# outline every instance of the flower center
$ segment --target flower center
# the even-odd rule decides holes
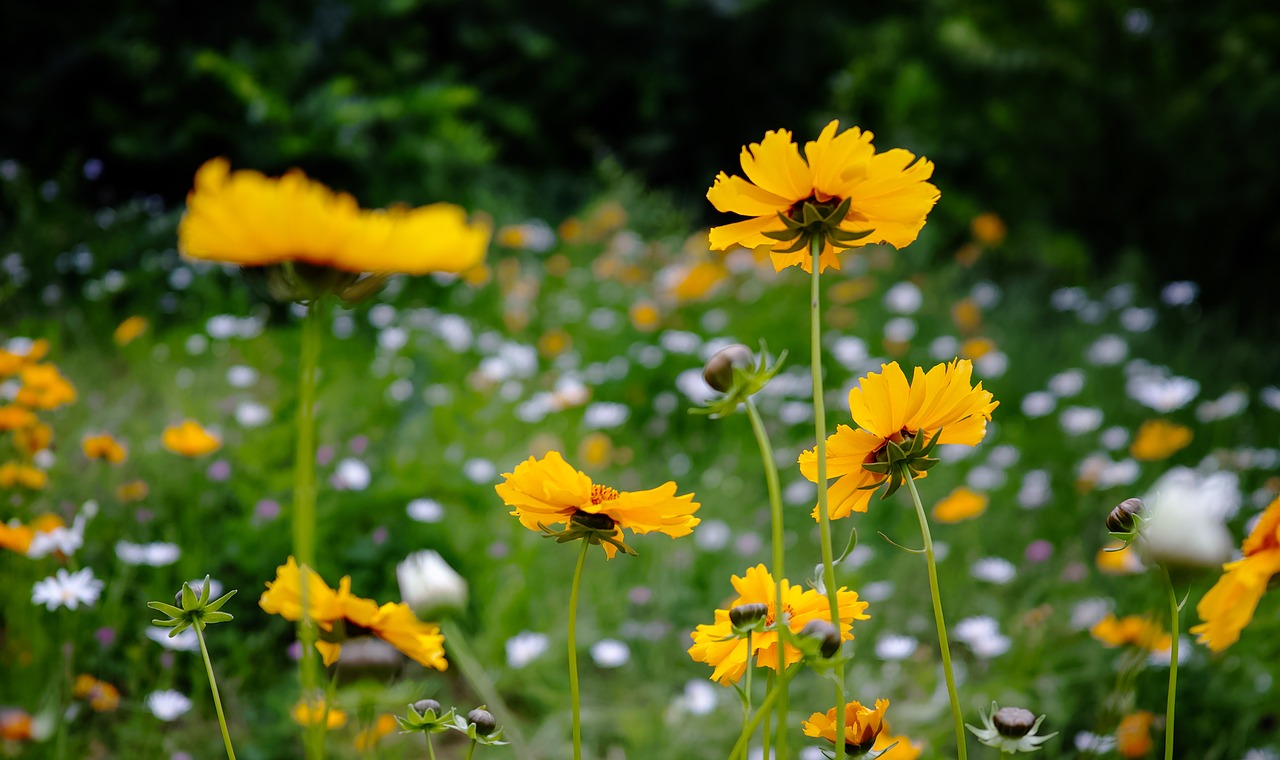
[[[598,505],[604,502],[618,499],[620,494],[617,490],[607,486],[601,485],[593,485],[591,489],[590,497],[592,505]]]
[[[579,510],[574,513],[570,519],[570,526],[576,525],[590,530],[601,531],[611,531],[616,525],[616,521],[608,515],[601,513],[592,513]]]

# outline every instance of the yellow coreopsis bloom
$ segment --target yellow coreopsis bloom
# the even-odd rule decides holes
[[[888,699],[876,699],[875,709],[870,709],[855,701],[845,704],[845,733],[843,737],[846,747],[859,753],[871,748],[883,727],[884,716],[889,704]],[[837,740],[836,733],[836,708],[832,708],[825,713],[813,713],[802,725],[805,736],[826,739],[834,744]]]
[[[1130,448],[1130,454],[1136,459],[1142,461],[1156,461],[1165,459],[1190,444],[1194,432],[1188,427],[1160,419],[1145,421],[1140,427]]]
[[[777,619],[776,601],[777,585],[764,564],[747,569],[742,577],[733,576],[731,581],[738,595],[723,608],[715,610],[715,623],[699,625],[690,635],[694,643],[687,651],[694,661],[705,663],[715,668],[710,678],[726,686],[737,682],[745,671],[748,658],[748,640],[735,635],[728,611],[740,605],[758,603],[767,606],[766,625],[771,627]],[[784,579],[781,583],[785,619],[790,630],[798,635],[811,620],[830,621],[830,603],[827,596],[815,590],[794,586]],[[859,600],[856,592],[841,588],[836,592],[840,620],[838,625],[842,641],[853,640],[852,621],[869,619],[865,612],[869,604]],[[777,631],[763,631],[750,636],[750,651],[757,664],[777,670]],[[788,666],[803,659],[803,654],[796,648],[786,643],[784,650],[784,664]]]
[[[878,760],[917,760],[923,751],[923,745],[916,745],[907,737],[892,734],[887,721],[884,720],[881,731],[872,747],[872,751],[884,753],[878,756]]]
[[[1221,652],[1238,640],[1241,632],[1252,620],[1258,604],[1273,577],[1280,573],[1280,497],[1268,506],[1242,546],[1243,558],[1223,565],[1224,574],[1197,604],[1197,613],[1203,622],[1191,628],[1190,632],[1199,636],[1198,641],[1216,652]]]
[[[43,470],[15,461],[10,461],[0,464],[0,488],[10,489],[19,486],[31,490],[42,490],[47,484],[49,478]]]
[[[987,422],[998,404],[980,382],[971,386],[972,364],[968,359],[935,365],[928,372],[917,366],[910,384],[896,362],[881,366],[881,373],[868,373],[849,394],[850,412],[857,429],[842,424],[827,440],[827,476],[834,481],[828,492],[829,518],[838,519],[855,512],[865,512],[874,488],[891,480],[892,474],[883,474],[867,469],[864,465],[878,465],[890,443],[904,447],[920,438],[930,443],[977,445],[985,435]],[[800,454],[799,463],[802,474],[811,481],[817,482],[816,448]]]
[[[145,332],[149,325],[148,321],[144,316],[136,315],[127,318],[117,326],[113,334],[113,338],[117,345],[124,346],[136,339]]]
[[[343,638],[356,630],[365,631],[384,640],[418,663],[443,671],[448,667],[443,648],[444,637],[436,625],[420,621],[405,603],[387,603],[380,606],[374,601],[353,595],[350,590],[351,577],[343,576],[336,590],[329,587],[316,572],[310,570],[307,574],[309,616],[323,632],[316,645],[327,667],[339,659]],[[286,564],[278,567],[276,580],[267,582],[267,590],[260,596],[259,605],[265,611],[295,622],[301,618],[301,570],[293,557],[289,557]]]
[[[207,430],[194,420],[187,419],[179,425],[167,427],[163,432],[162,443],[167,450],[186,457],[198,457],[214,452],[220,448],[222,442],[219,436]]]
[[[958,487],[936,504],[932,511],[933,517],[942,523],[954,523],[978,517],[984,513],[988,505],[988,499],[987,495],[975,492],[965,487]]]
[[[126,448],[109,434],[104,433],[86,436],[82,441],[82,450],[87,459],[102,459],[112,464],[119,464],[125,461],[127,454]]]
[[[207,161],[196,173],[194,190],[188,195],[187,210],[178,228],[179,248],[185,256],[253,267],[295,261],[349,272],[425,274],[435,272],[461,273],[479,264],[489,241],[489,225],[469,223],[462,208],[443,203],[409,209],[363,210],[349,194],[336,192],[294,170],[277,179],[249,170],[231,171],[228,161],[220,158]]]
[[[1141,758],[1146,756],[1154,745],[1150,733],[1155,716],[1150,711],[1138,711],[1124,716],[1116,730],[1116,750],[1123,758]]]
[[[753,218],[710,229],[709,244],[713,250],[725,250],[737,244],[749,248],[773,245],[772,261],[776,270],[798,265],[810,272],[812,256],[808,250],[782,252],[789,244],[774,245],[777,241],[766,234],[786,231],[788,227],[779,214],[799,222],[806,202],[834,211],[847,199],[849,207],[837,227],[847,233],[869,233],[857,240],[839,243],[840,248],[884,242],[901,249],[915,240],[941,193],[927,181],[932,175],[933,163],[900,148],[877,154],[871,142],[874,135],[855,126],[838,134],[839,121],[831,121],[815,141],[806,142],[804,159],[789,130],[768,131],[762,141],[742,148],[740,160],[746,178],[719,173],[706,196],[717,210]],[[820,270],[841,267],[836,248],[828,238],[819,258]]]
[[[1090,629],[1091,634],[1106,646],[1113,647],[1130,645],[1151,652],[1171,650],[1172,636],[1153,620],[1144,616],[1127,616],[1119,619],[1113,614],[1109,614]]]
[[[560,524],[572,531],[576,525],[604,534],[599,542],[610,559],[622,545],[622,531],[626,529],[637,534],[660,532],[673,537],[688,535],[701,520],[693,515],[700,507],[693,494],[676,495],[677,487],[673,481],[646,491],[628,492],[593,483],[590,478],[567,463],[558,451],[550,451],[541,460],[531,457],[503,476],[505,480],[494,488],[524,527],[534,531]]]
[[[19,374],[21,385],[14,400],[19,404],[32,408],[43,409],[52,409],[76,401],[76,389],[59,371],[54,364],[29,364],[21,368]]]
[[[290,713],[294,721],[303,726],[308,727],[318,724],[321,720],[325,720],[326,728],[331,730],[342,727],[347,721],[347,716],[345,712],[329,704],[326,716],[326,704],[324,698],[318,698],[313,700],[301,700],[292,707]]]
[[[5,378],[19,373],[22,368],[40,361],[48,353],[50,345],[48,339],[38,339],[31,342],[24,352],[19,353],[0,346],[0,378]]]
[[[25,407],[14,404],[0,406],[0,432],[16,430],[38,424],[38,419],[34,413]]]

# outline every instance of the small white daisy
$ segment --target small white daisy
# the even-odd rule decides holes
[[[86,567],[74,573],[68,573],[65,568],[57,569],[56,574],[35,583],[32,592],[32,602],[38,605],[43,604],[51,611],[63,606],[73,610],[82,605],[89,607],[95,604],[104,586],[104,582],[94,577],[92,569]]]
[[[186,696],[175,690],[167,689],[150,693],[146,698],[146,706],[154,716],[162,721],[171,722],[188,712],[192,706],[192,701]]]

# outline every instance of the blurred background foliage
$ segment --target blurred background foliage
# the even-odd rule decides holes
[[[16,159],[41,181],[80,172],[85,160],[101,160],[101,173],[70,200],[96,209],[154,196],[169,207],[180,204],[196,167],[211,155],[227,155],[238,165],[276,173],[294,165],[355,194],[367,205],[449,199],[481,208],[516,208],[557,220],[574,211],[602,182],[601,166],[613,166],[671,197],[694,223],[717,221],[701,196],[717,171],[736,168],[738,147],[782,126],[809,140],[830,117],[874,130],[880,147],[905,146],[934,160],[945,199],[931,221],[957,246],[972,215],[988,209],[1009,220],[1019,259],[1002,262],[1013,269],[1048,268],[1062,282],[1115,273],[1116,263],[1140,260],[1152,286],[1183,277],[1203,284],[1203,301],[1239,333],[1267,328],[1268,290],[1277,277],[1280,224],[1273,212],[1274,166],[1280,163],[1280,16],[1270,0],[1232,0],[1210,5],[1160,0],[1141,6],[1110,0],[1063,0],[1011,4],[995,0],[834,3],[809,0],[663,0],[645,3],[390,0],[201,4],[128,0],[115,3],[8,3],[0,13],[0,62],[3,66],[0,158]],[[11,189],[3,201],[4,242],[31,248],[53,243],[12,239],[21,201]]]

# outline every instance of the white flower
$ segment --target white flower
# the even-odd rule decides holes
[[[976,579],[999,585],[1004,585],[1015,579],[1017,572],[1015,566],[1006,559],[995,557],[988,557],[976,561],[970,568],[971,575]]]
[[[1035,509],[1045,505],[1051,496],[1051,485],[1048,471],[1040,469],[1025,472],[1017,498],[1020,505],[1026,509]]]
[[[629,416],[631,410],[626,405],[613,402],[596,402],[588,406],[583,415],[582,424],[585,429],[602,429],[615,428],[625,423]]]
[[[258,371],[252,367],[245,365],[234,365],[227,370],[226,377],[228,384],[236,388],[247,388],[253,386],[257,382],[259,375]]]
[[[1042,417],[1052,412],[1056,405],[1056,397],[1051,393],[1043,391],[1036,391],[1026,394],[1020,406],[1025,417],[1032,418]]]
[[[910,281],[901,281],[890,287],[886,292],[884,298],[884,304],[888,310],[895,313],[909,315],[918,311],[922,304],[923,298],[920,288]]]
[[[884,327],[884,336],[886,340],[899,343],[910,341],[916,334],[918,327],[916,322],[912,319],[908,317],[895,317],[887,322]]]
[[[1070,435],[1079,435],[1099,429],[1104,419],[1102,410],[1093,407],[1073,406],[1064,410],[1060,417],[1060,423],[1064,431]]]
[[[1229,472],[1218,472],[1203,477],[1191,469],[1179,467],[1166,472],[1152,487],[1145,499],[1147,516],[1143,521],[1138,543],[1139,550],[1148,561],[1166,565],[1216,568],[1231,557],[1235,542],[1223,523],[1238,510],[1241,498],[1236,474]]]
[[[1083,388],[1086,378],[1084,372],[1078,369],[1071,369],[1059,373],[1050,378],[1048,386],[1049,391],[1059,398],[1071,397],[1079,394]]]
[[[95,578],[92,569],[86,567],[74,573],[68,573],[65,568],[58,569],[55,574],[35,583],[32,592],[32,602],[38,605],[43,604],[51,611],[63,606],[73,610],[82,605],[89,607],[95,604],[104,586],[104,582]]]
[[[1108,334],[1099,338],[1087,349],[1086,358],[1091,365],[1098,366],[1112,366],[1124,361],[1128,353],[1128,343],[1124,338],[1113,334]]]
[[[1198,294],[1199,285],[1191,281],[1175,281],[1167,284],[1161,291],[1161,299],[1170,306],[1185,306],[1194,302]]]
[[[1131,375],[1126,384],[1126,390],[1129,396],[1140,403],[1157,411],[1166,413],[1183,407],[1195,398],[1200,388],[1198,381],[1190,378],[1176,376],[1166,377],[1158,370],[1136,372]]]
[[[887,633],[881,635],[877,640],[875,646],[876,657],[885,661],[903,660],[912,655],[917,649],[919,642],[914,637]]]
[[[411,501],[406,508],[407,515],[416,522],[433,523],[441,521],[444,516],[444,508],[437,501],[426,498],[418,498]]]
[[[434,550],[421,550],[410,555],[398,565],[396,571],[402,599],[417,612],[424,613],[443,608],[460,610],[466,607],[468,595],[467,582]]]
[[[719,690],[706,679],[695,679],[687,682],[682,693],[673,703],[673,708],[684,713],[697,716],[706,715],[714,711],[718,703],[719,697]]]
[[[162,721],[169,722],[177,719],[189,711],[192,706],[192,701],[186,696],[175,690],[167,689],[150,693],[146,698],[146,706],[154,716]]]
[[[166,649],[174,651],[195,652],[199,650],[199,643],[198,638],[193,628],[188,628],[170,638],[171,629],[151,626],[145,630],[145,635]]]
[[[335,488],[342,490],[363,491],[371,484],[371,473],[368,465],[359,459],[351,458],[345,458],[339,462],[333,475],[331,481]]]
[[[172,564],[178,560],[181,554],[180,548],[175,544],[163,542],[154,542],[146,544],[137,544],[122,540],[116,544],[116,554],[121,561],[129,565],[145,565],[155,567],[162,567]]]
[[[508,666],[513,669],[520,669],[539,657],[548,649],[548,639],[546,635],[525,630],[507,640],[505,646]]]
[[[602,668],[615,668],[620,667],[629,661],[631,653],[628,645],[624,642],[614,639],[607,638],[599,641],[591,647],[590,654],[598,666]]]
[[[66,556],[70,556],[83,545],[83,536],[87,517],[86,513],[93,510],[87,509],[77,516],[70,527],[62,526],[57,527],[47,532],[38,532],[34,534],[26,555],[31,558],[40,558],[56,552]]]
[[[243,401],[237,404],[234,413],[235,419],[243,428],[258,428],[271,420],[271,410],[263,404],[253,401]]]

